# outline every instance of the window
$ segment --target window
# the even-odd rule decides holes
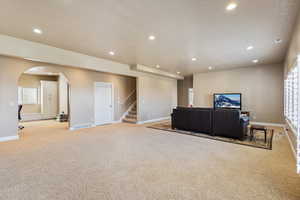
[[[293,127],[291,127],[298,131],[299,117],[299,106],[298,108],[299,100],[299,68],[298,66],[293,69],[293,70],[289,72],[287,77],[285,81],[285,85],[284,94],[285,92],[284,98],[285,102],[284,109],[284,113],[286,118]]]
[[[23,88],[19,87],[18,90],[18,104],[24,104],[22,105],[31,104],[38,104],[38,88]]]
[[[300,136],[299,132],[300,128],[299,124],[300,120],[300,116],[299,111],[300,111],[299,104],[300,99],[299,94],[299,86],[300,82],[299,77],[300,72],[299,65],[298,63],[297,66],[290,71],[287,76],[284,83],[284,113],[285,117],[289,123],[294,133],[297,137],[297,170],[299,174],[300,172]]]
[[[22,87],[18,87],[18,104],[21,105],[22,103]]]

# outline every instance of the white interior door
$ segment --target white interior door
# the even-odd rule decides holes
[[[46,118],[52,118],[56,117],[58,110],[58,83],[55,81],[41,81],[41,107],[42,115]]]
[[[96,83],[95,84],[95,125],[100,125],[110,123],[113,121],[113,88],[111,83],[104,83],[98,82]]]

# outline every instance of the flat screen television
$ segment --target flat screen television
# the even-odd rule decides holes
[[[214,108],[217,109],[223,108],[226,109],[240,109],[242,108],[242,104],[241,93],[217,93],[219,94],[214,94]]]

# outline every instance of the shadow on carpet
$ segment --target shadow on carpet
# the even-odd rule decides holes
[[[149,128],[166,131],[171,132],[188,135],[200,137],[219,141],[225,142],[242,145],[258,148],[270,150],[272,150],[272,146],[274,131],[273,129],[268,129],[267,132],[267,141],[265,144],[264,139],[264,134],[260,132],[261,133],[256,133],[253,140],[251,142],[249,134],[247,135],[245,140],[244,141],[240,141],[240,140],[223,137],[217,136],[211,136],[206,134],[187,131],[174,129],[174,131],[171,127],[171,123],[169,122],[162,122],[160,123],[153,124],[147,127]]]

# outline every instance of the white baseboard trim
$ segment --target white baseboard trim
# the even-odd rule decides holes
[[[0,142],[5,142],[14,140],[18,140],[19,138],[18,134],[17,136],[10,136],[4,137],[0,137]]]
[[[111,124],[113,124],[122,123],[122,119],[119,120],[111,122]]]
[[[284,132],[286,136],[287,137],[291,148],[295,159],[297,160],[297,155],[296,150],[293,145],[292,141],[286,129],[286,125],[285,124],[275,123],[259,122],[250,122],[250,124],[256,125],[271,126],[278,127],[282,127],[284,130]]]
[[[166,120],[168,120],[172,117],[162,117],[164,118],[159,118],[150,120],[142,121],[138,121],[137,124],[143,124],[156,122]]]
[[[82,124],[73,126],[69,128],[70,131],[79,130],[77,129],[91,128],[97,126],[95,124],[89,123],[85,123],[87,124]]]
[[[121,118],[120,120],[113,121],[108,123],[96,125],[97,124],[92,124],[91,128],[92,127],[103,126],[108,125],[120,123],[122,122]]]
[[[296,149],[295,149],[290,137],[286,129],[284,127],[284,131],[286,135],[286,137],[287,137],[291,148],[294,156],[295,160],[297,160],[297,156]]]
[[[250,122],[251,125],[257,125],[270,126],[281,127],[285,127],[285,124],[275,123],[261,122]]]

